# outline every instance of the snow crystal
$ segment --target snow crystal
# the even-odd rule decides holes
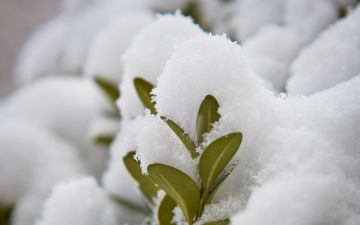
[[[192,20],[177,13],[174,15],[159,15],[156,21],[145,27],[134,39],[133,43],[126,52],[124,56],[124,78],[120,86],[120,88],[122,95],[118,103],[119,107],[124,118],[131,118],[144,112],[144,108],[137,95],[134,88],[133,81],[134,77],[140,77],[156,85],[156,79],[161,73],[166,61],[170,56],[175,45],[195,37],[203,36],[204,34],[198,26],[193,24]]]
[[[358,23],[360,19],[360,6],[358,6],[356,10],[349,15],[346,19],[341,20],[327,30],[323,32],[321,36],[312,44],[302,51],[302,52],[295,62],[293,63],[292,70],[293,75],[288,81],[287,86],[287,90],[290,95],[302,94],[307,95],[323,90],[343,81],[345,81],[359,74],[360,70],[359,57],[360,59],[360,31]]]
[[[91,122],[101,114],[102,106],[105,102],[97,89],[92,82],[78,77],[69,77],[51,76],[25,86],[6,99],[0,112],[3,117],[7,118],[22,119],[50,130],[60,137],[68,141],[74,145],[80,154],[88,163],[89,171],[99,174],[104,166],[106,153],[92,146],[92,141],[88,137],[88,130]]]
[[[59,184],[54,190],[52,194],[46,203],[42,218],[35,225],[61,225],[66,224],[89,225],[115,225],[117,224],[115,212],[106,195],[97,185],[95,179],[88,177],[83,178],[66,183]]]
[[[123,69],[121,58],[122,55],[131,43],[133,38],[141,29],[145,25],[153,20],[151,14],[147,12],[132,12],[130,13],[124,13],[112,19],[107,27],[96,35],[89,51],[89,55],[84,66],[84,71],[87,76],[100,76],[106,78],[111,81],[118,83],[122,77]]]

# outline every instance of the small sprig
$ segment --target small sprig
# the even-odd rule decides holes
[[[144,195],[149,199],[153,199],[159,189],[165,190],[166,194],[159,206],[157,212],[157,223],[160,225],[172,225],[173,211],[176,206],[179,206],[188,224],[191,225],[195,222],[202,216],[205,206],[212,203],[215,195],[230,173],[225,173],[226,168],[238,150],[242,141],[242,134],[238,132],[228,134],[217,139],[211,143],[205,148],[201,145],[204,141],[204,136],[212,130],[215,123],[219,122],[221,115],[218,113],[219,105],[215,97],[211,95],[207,95],[202,102],[199,108],[196,122],[197,134],[197,142],[193,141],[190,137],[180,126],[170,119],[161,116],[162,119],[177,136],[184,145],[193,159],[200,157],[198,167],[198,171],[201,182],[200,188],[193,179],[183,172],[169,165],[156,163],[148,166],[148,175],[141,174],[140,162],[136,162],[134,158],[136,152],[130,152],[124,159],[125,164],[130,173],[137,182]],[[135,78],[134,83],[136,89],[139,97],[145,107],[149,109],[152,114],[156,115],[157,113],[151,92],[154,86],[148,82],[140,78]],[[229,223],[229,220],[224,220],[207,223],[207,225],[224,225]],[[203,149],[201,156],[196,150],[199,148]],[[152,200],[149,202],[154,206]]]

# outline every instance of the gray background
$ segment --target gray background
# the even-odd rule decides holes
[[[32,31],[40,24],[46,21],[57,13],[60,0],[0,0],[0,96],[7,94],[13,89],[12,79],[13,69],[16,56],[20,49],[23,43]]]

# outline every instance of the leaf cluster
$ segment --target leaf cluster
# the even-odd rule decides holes
[[[141,173],[140,163],[134,159],[135,152],[131,152],[124,158],[124,162],[131,175],[138,183],[144,195],[152,204],[158,190],[162,188],[166,193],[159,206],[157,212],[157,222],[161,225],[168,225],[172,224],[173,210],[176,206],[180,207],[187,222],[190,225],[197,221],[203,213],[205,205],[210,204],[219,189],[229,174],[225,174],[225,170],[228,165],[238,150],[242,141],[242,133],[231,133],[221,137],[212,142],[205,149],[201,145],[204,140],[204,135],[210,132],[213,128],[214,124],[220,120],[220,114],[218,113],[219,105],[215,97],[211,95],[207,95],[202,102],[199,108],[196,122],[197,136],[197,142],[191,139],[189,135],[177,124],[173,121],[165,117],[161,117],[171,130],[177,135],[179,139],[184,145],[193,159],[200,157],[199,159],[198,170],[201,180],[200,188],[197,183],[185,173],[171,166],[157,163],[148,166],[148,176]],[[136,91],[144,106],[149,109],[152,114],[157,114],[151,91],[154,86],[148,82],[140,78],[135,78],[134,83]],[[207,224],[216,225],[224,225],[229,223],[229,219],[222,221],[215,221]],[[203,151],[201,155],[195,150],[202,147]]]

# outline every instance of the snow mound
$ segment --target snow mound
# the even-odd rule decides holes
[[[333,86],[340,82],[348,80],[360,73],[360,65],[357,60],[360,56],[360,31],[358,23],[360,19],[360,5],[348,17],[338,22],[322,33],[318,39],[302,51],[300,55],[294,62],[292,66],[292,76],[288,81],[287,86],[287,90],[290,95],[302,94],[303,95],[309,95],[322,90]]]
[[[41,128],[21,120],[11,120],[2,118],[0,130],[0,182],[1,186],[0,191],[0,202],[12,204],[16,204],[14,220],[14,224],[19,225],[29,225],[33,223],[34,219],[40,215],[45,200],[52,188],[56,183],[76,177],[85,173],[84,166],[72,146]],[[29,203],[27,208],[23,206],[25,201]]]
[[[107,198],[105,194],[97,185],[95,179],[87,177],[65,183],[60,184],[56,186],[52,194],[46,203],[42,218],[35,225],[61,225],[66,224],[89,225],[117,225],[116,217],[114,209]]]
[[[232,24],[235,28],[235,35],[238,40],[244,40],[250,37],[263,27],[269,24],[282,22],[282,16],[284,12],[285,8],[285,4],[286,0],[277,0],[273,1],[261,0],[242,0],[240,1],[236,1],[235,7],[236,7],[234,14],[232,17]]]
[[[134,88],[133,81],[134,77],[140,77],[156,85],[156,78],[160,75],[167,60],[173,51],[174,46],[189,39],[206,35],[199,26],[195,25],[190,18],[185,17],[177,13],[174,15],[159,15],[155,22],[152,23],[145,27],[134,39],[132,44],[123,56],[124,62],[124,78],[120,86],[120,88],[122,95],[119,100],[118,105],[121,110],[123,118],[127,119],[135,117],[136,115],[143,114],[144,108],[137,95]]]
[[[333,2],[325,0],[316,1],[308,0],[296,1],[298,0],[290,0],[285,3],[282,23],[278,24],[268,24],[258,31],[253,37],[246,40],[243,43],[245,54],[251,66],[257,74],[272,85],[275,92],[280,92],[284,90],[286,81],[288,77],[290,64],[296,57],[304,46],[311,42],[321,31],[336,20],[337,16],[337,10],[336,6]],[[281,43],[281,47],[280,45],[274,43]],[[304,19],[303,15],[307,15]]]
[[[121,57],[131,43],[134,37],[145,25],[153,20],[152,15],[148,12],[132,12],[128,13],[124,13],[112,19],[110,23],[101,31],[96,35],[92,44],[83,70],[84,70],[85,75],[93,77],[94,76],[100,76],[109,80],[117,84],[121,79],[123,71],[123,66],[121,61]]]
[[[22,51],[20,53],[16,67],[16,76],[15,78],[18,83],[22,83],[30,81],[38,77],[51,73],[80,74],[86,59],[88,52],[96,33],[100,31],[115,16],[125,12],[140,10],[144,10],[146,7],[143,0],[101,0],[89,1],[79,0],[77,1],[68,1],[64,3],[64,7],[70,9],[64,11],[47,23],[39,27],[32,35],[25,44]]]
[[[33,124],[44,127],[63,139],[71,143],[76,148],[78,153],[88,164],[88,170],[98,175],[104,166],[106,153],[94,147],[92,141],[88,137],[88,133],[91,122],[101,114],[102,105],[107,103],[103,101],[101,94],[91,81],[76,77],[49,76],[49,77],[27,85],[20,89],[4,101],[0,114],[3,118],[21,119]]]

